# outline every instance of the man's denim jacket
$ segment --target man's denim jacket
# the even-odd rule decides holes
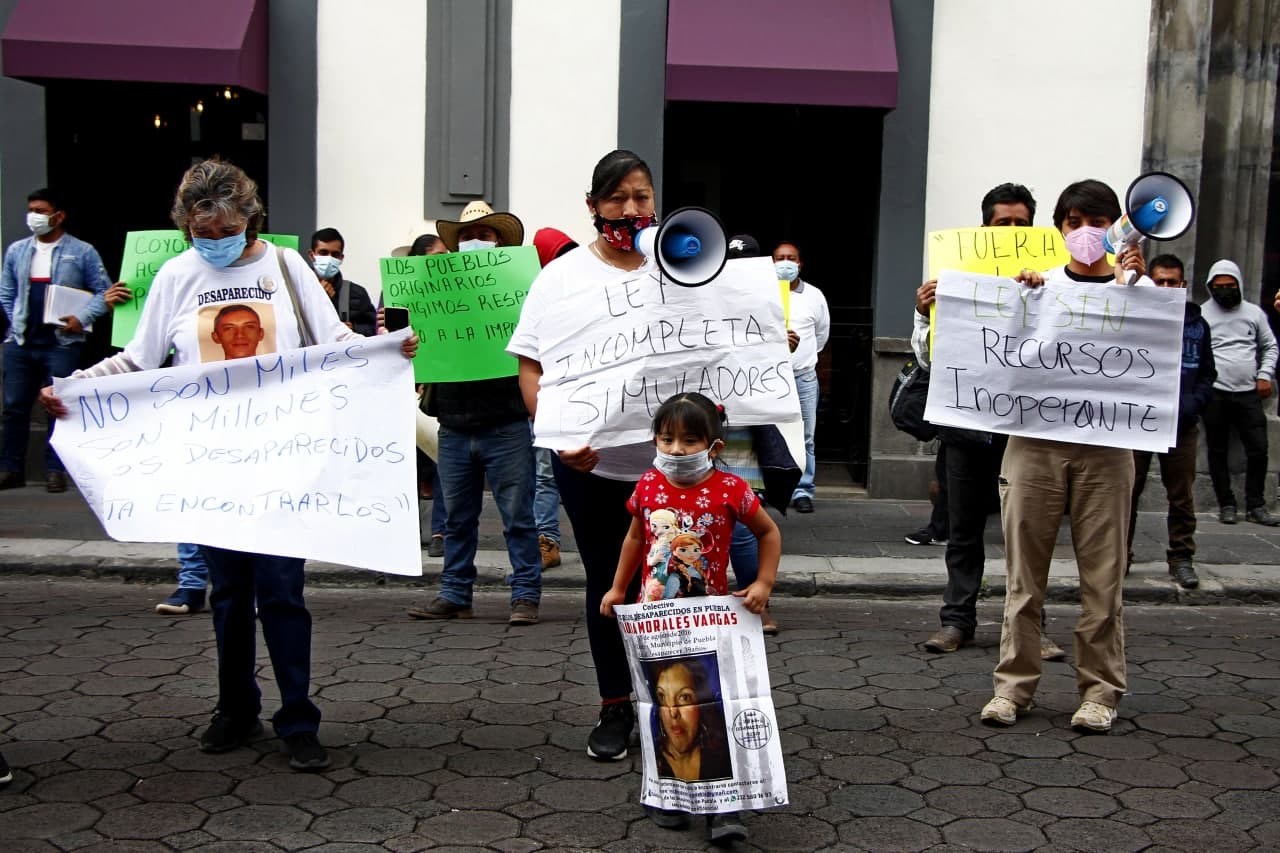
[[[52,254],[51,283],[93,292],[94,296],[78,317],[83,328],[107,314],[107,309],[103,295],[112,284],[99,255],[92,245],[64,233]],[[27,327],[28,300],[31,282],[31,266],[35,251],[35,237],[29,237],[12,243],[4,253],[3,274],[0,280],[0,305],[10,319],[10,329],[6,340],[22,345]],[[85,340],[85,334],[69,332],[59,327],[55,335],[62,346]],[[43,318],[32,318],[35,323],[41,323]]]

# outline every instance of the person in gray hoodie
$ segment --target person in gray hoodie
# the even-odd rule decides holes
[[[1233,262],[1224,258],[1211,265],[1206,282],[1212,301],[1203,306],[1203,316],[1211,330],[1212,346],[1217,372],[1213,398],[1204,414],[1209,469],[1219,508],[1219,520],[1227,525],[1237,523],[1237,507],[1228,466],[1228,446],[1231,428],[1236,430],[1244,447],[1246,460],[1245,503],[1247,520],[1267,526],[1280,526],[1280,520],[1267,510],[1263,493],[1267,461],[1266,421],[1262,401],[1271,397],[1278,350],[1276,341],[1261,307],[1242,300],[1240,268]]]

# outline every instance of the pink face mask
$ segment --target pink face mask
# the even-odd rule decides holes
[[[1065,235],[1064,240],[1071,256],[1079,262],[1090,266],[1102,258],[1106,252],[1104,242],[1105,229],[1089,226],[1082,226]]]

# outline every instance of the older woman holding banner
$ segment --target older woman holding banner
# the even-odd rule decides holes
[[[253,331],[257,352],[283,352],[316,343],[361,339],[342,322],[308,263],[294,251],[276,247],[258,238],[265,216],[256,183],[237,167],[214,159],[193,165],[182,177],[171,212],[172,220],[192,243],[192,248],[165,263],[156,275],[134,337],[124,351],[72,376],[95,377],[158,368],[172,349],[175,365],[224,359],[221,335],[214,323],[231,308],[270,318]],[[211,723],[200,737],[200,750],[218,754],[244,745],[261,733],[261,695],[255,677],[256,605],[282,701],[272,721],[296,771],[319,771],[330,766],[330,758],[316,736],[321,713],[309,699],[311,618],[303,599],[304,559],[238,551],[201,545],[212,578],[211,606],[217,643],[219,697]],[[52,415],[65,416],[67,409],[49,386],[41,392],[41,401]],[[419,341],[411,335],[401,347],[406,359],[414,355]]]

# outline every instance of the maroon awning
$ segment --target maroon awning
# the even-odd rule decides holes
[[[18,0],[2,36],[3,72],[6,76],[29,79],[68,78],[79,79],[229,85],[267,93],[267,0],[221,0],[200,4],[166,0]]]
[[[894,108],[897,101],[897,59],[890,0],[669,0],[665,96],[670,100],[720,101]]]

